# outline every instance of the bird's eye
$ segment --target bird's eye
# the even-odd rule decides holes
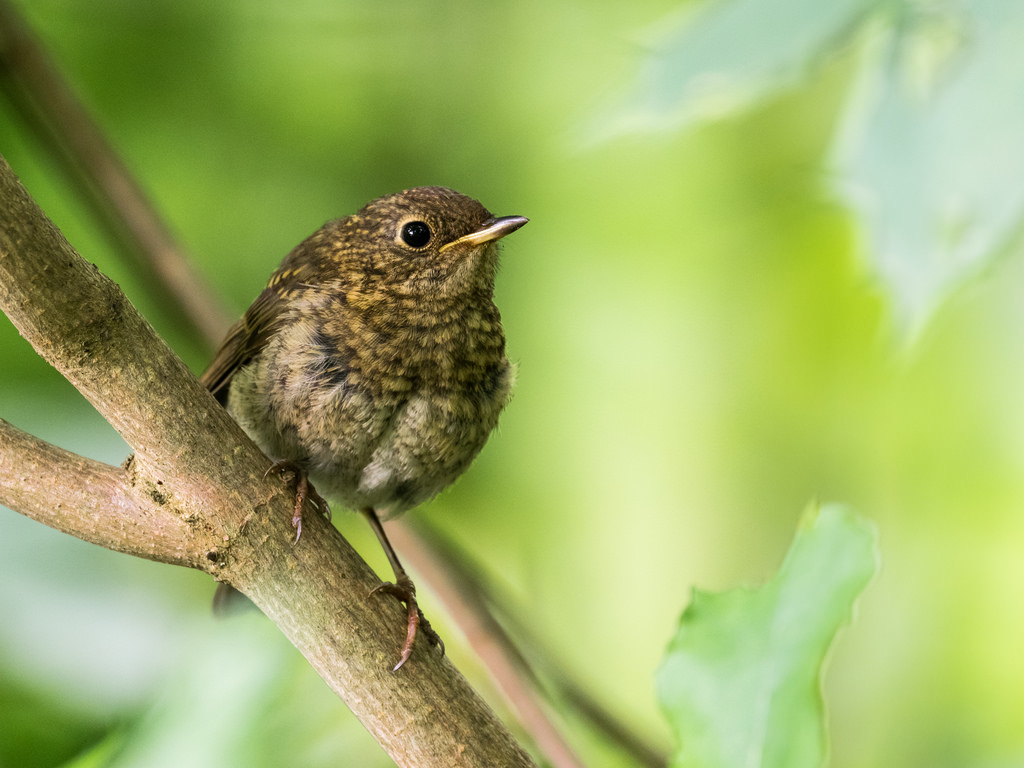
[[[404,243],[413,248],[422,248],[427,245],[431,238],[431,232],[430,228],[425,222],[419,221],[412,221],[403,225],[401,232],[401,237]]]

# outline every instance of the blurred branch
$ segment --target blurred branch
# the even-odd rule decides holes
[[[433,527],[422,521],[400,520],[392,524],[390,536],[409,564],[424,576],[463,632],[546,756],[567,754],[565,764],[552,760],[556,765],[572,765],[571,752],[548,717],[542,701],[556,698],[569,704],[610,742],[627,754],[635,765],[661,768],[668,763],[668,755],[642,738],[569,677],[529,629],[515,620],[507,597],[498,594],[481,569],[475,566],[470,556],[439,535]],[[515,642],[494,615],[495,610],[525,645],[554,690],[554,696],[548,694],[533,666],[520,652]]]
[[[397,601],[368,597],[378,580],[332,525],[318,516],[309,516],[300,546],[292,546],[290,520],[295,491],[277,480],[263,479],[269,462],[136,311],[116,285],[76,253],[0,158],[0,306],[25,338],[88,399],[136,451],[122,471],[69,454],[4,425],[0,435],[5,480],[0,486],[0,503],[110,548],[201,569],[241,590],[273,621],[357,716],[399,766],[531,766],[533,762],[449,662],[421,645],[399,675],[391,673],[389,664],[405,633],[404,612]]]
[[[7,0],[0,0],[0,86],[32,131],[64,169],[111,237],[134,262],[136,270],[149,278],[146,284],[167,311],[185,318],[212,348],[218,342],[231,321],[223,306],[194,270],[152,204],[47,56],[41,45]]]
[[[465,577],[466,567],[441,546],[436,535],[425,530],[425,526],[399,521],[390,526],[392,541],[443,601],[449,614],[459,627],[517,714],[524,727],[536,742],[539,750],[558,768],[576,768],[582,765],[545,710],[536,680],[522,656],[494,618],[476,590]]]

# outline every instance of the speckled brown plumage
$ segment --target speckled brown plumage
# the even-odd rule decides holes
[[[479,202],[443,187],[420,187],[375,200],[352,216],[330,222],[290,252],[243,318],[232,329],[202,379],[268,456],[306,472],[321,492],[347,506],[388,519],[436,495],[464,471],[483,446],[509,398],[514,372],[505,354],[505,340],[493,293],[499,239],[527,222],[523,217],[494,218]]]

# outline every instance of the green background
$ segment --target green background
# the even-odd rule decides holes
[[[1024,765],[1024,412],[1021,407],[1024,261],[1012,242],[973,279],[961,281],[909,339],[872,262],[873,242],[835,186],[834,144],[871,40],[849,37],[781,87],[710,119],[637,131],[601,131],[631,92],[677,2],[494,2],[230,2],[30,0],[17,4],[212,284],[240,314],[284,254],[327,219],[350,213],[376,196],[419,184],[443,184],[478,198],[495,213],[528,215],[532,223],[507,240],[496,292],[519,382],[498,430],[467,476],[417,512],[474,554],[511,595],[517,613],[570,673],[644,736],[669,749],[668,730],[655,703],[653,675],[693,586],[714,590],[764,582],[777,568],[804,507],[812,498],[847,503],[878,524],[883,565],[831,655],[825,686],[833,767]],[[204,576],[99,550],[3,510],[0,526],[0,765],[376,766],[390,762],[287,643],[259,615],[217,623],[208,614],[213,584]],[[208,356],[121,261],[24,124],[0,101],[0,152],[79,251],[112,277],[197,373]],[[113,431],[0,319],[0,416],[61,446],[116,464],[128,453]],[[446,639],[452,656],[504,713],[478,665],[422,584],[424,607]],[[630,762],[569,715],[569,738],[591,766],[626,766]],[[358,517],[336,515],[339,526],[381,574],[387,567]],[[756,40],[734,39],[736,51],[756,46]]]

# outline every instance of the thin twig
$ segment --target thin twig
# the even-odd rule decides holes
[[[427,521],[405,519],[392,524],[391,535],[412,567],[428,577],[426,581],[442,601],[513,706],[526,721],[545,716],[539,702],[543,698],[563,701],[573,706],[582,717],[639,765],[660,768],[667,764],[668,754],[648,742],[626,725],[577,683],[565,674],[564,669],[525,624],[517,620],[508,597],[501,594],[469,554],[442,536]],[[543,720],[535,725],[538,730],[554,730],[553,734],[544,738],[558,739],[558,733],[550,723]],[[544,696],[542,684],[534,664],[554,690],[554,695]],[[529,649],[532,664],[517,650],[521,646]],[[513,640],[503,623],[517,636],[519,643]],[[496,611],[502,622],[493,617]]]
[[[582,768],[582,763],[556,727],[545,708],[537,682],[525,661],[475,591],[460,578],[464,573],[462,566],[454,567],[443,549],[434,545],[433,537],[424,536],[423,526],[401,521],[390,525],[391,536],[405,557],[442,601],[448,613],[457,624],[541,751],[555,768]]]

